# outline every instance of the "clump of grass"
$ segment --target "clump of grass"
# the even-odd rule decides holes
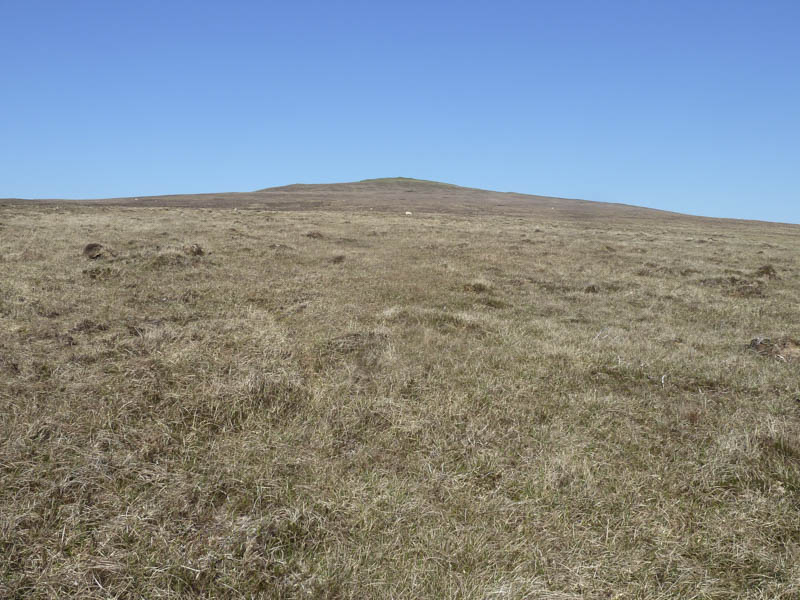
[[[476,279],[464,285],[464,290],[477,293],[488,293],[493,291],[493,287],[491,283],[485,280],[480,279]]]
[[[483,297],[479,299],[479,303],[490,308],[497,309],[501,309],[508,308],[509,304],[503,300],[498,298],[490,297]]]
[[[68,331],[71,333],[83,333],[100,332],[108,330],[108,326],[103,323],[97,323],[90,319],[83,319]]]
[[[765,277],[769,279],[779,279],[778,274],[775,268],[772,265],[768,264],[760,267],[755,271],[754,276],[759,277]]]
[[[764,297],[766,288],[764,282],[760,280],[750,280],[731,275],[733,276],[723,277],[706,278],[699,281],[702,285],[718,287],[722,289],[729,296],[741,298],[757,298]]]
[[[324,345],[326,351],[333,354],[346,354],[360,352],[372,348],[383,343],[387,337],[385,333],[370,331],[368,332],[355,332],[336,337],[327,341]]]

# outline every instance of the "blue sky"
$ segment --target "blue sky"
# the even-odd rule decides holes
[[[418,177],[492,189],[637,204],[696,214],[800,222],[800,1],[591,1],[393,2],[363,1],[223,2],[144,0],[124,2],[0,0],[0,197],[96,197],[247,190],[296,182],[343,181],[386,176]]]

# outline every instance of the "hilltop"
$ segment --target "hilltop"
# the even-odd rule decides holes
[[[107,206],[206,208],[241,208],[284,211],[313,210],[397,212],[402,211],[472,215],[503,215],[603,219],[677,218],[679,214],[635,206],[556,197],[505,192],[469,188],[447,183],[402,177],[361,180],[356,182],[305,184],[300,183],[245,192],[165,195],[144,197],[129,197],[68,202]],[[48,200],[39,202],[51,203],[66,201]],[[6,199],[7,204],[21,201]]]
[[[388,178],[377,178],[361,180],[354,182],[311,184],[295,184],[261,189],[257,192],[298,191],[362,191],[367,190],[380,191],[394,186],[401,187],[407,191],[434,191],[444,188],[467,190],[472,189],[452,184],[435,181],[403,177],[392,177]]]

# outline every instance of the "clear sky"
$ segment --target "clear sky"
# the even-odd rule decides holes
[[[297,182],[330,182],[389,176],[417,177],[491,189],[629,203],[698,214],[800,222],[800,3],[796,1],[679,0],[423,1],[220,1],[182,0],[81,1],[0,0],[0,197],[98,197],[248,190]]]

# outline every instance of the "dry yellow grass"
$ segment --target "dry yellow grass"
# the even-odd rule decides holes
[[[800,320],[800,227],[687,219],[582,219],[541,215],[378,214],[363,210],[324,212],[15,205],[0,208],[0,598],[561,598],[800,598]],[[87,243],[104,245],[94,260],[82,254]]]

